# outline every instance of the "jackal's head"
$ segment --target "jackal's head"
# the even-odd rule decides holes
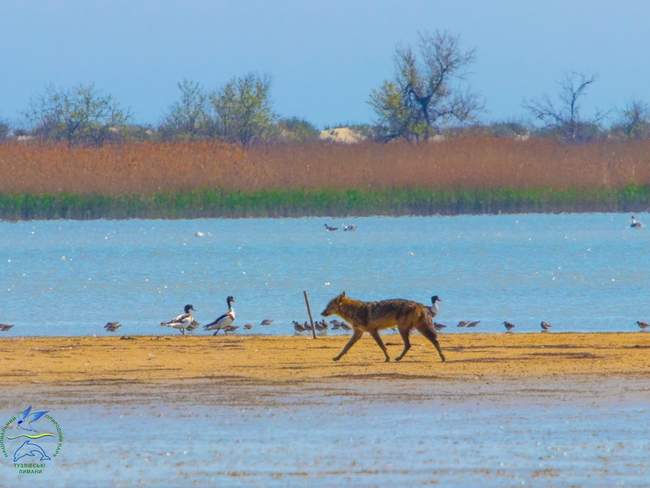
[[[341,303],[346,296],[345,291],[340,294],[332,299],[328,304],[322,313],[323,316],[328,316],[336,314],[340,311],[340,307]]]

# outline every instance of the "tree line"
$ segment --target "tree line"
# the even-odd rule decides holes
[[[567,73],[559,80],[555,96],[544,95],[522,101],[522,105],[532,122],[510,121],[482,123],[480,117],[484,110],[484,100],[467,84],[467,72],[476,59],[476,50],[463,48],[459,37],[445,31],[421,33],[415,46],[397,47],[394,53],[395,74],[369,94],[368,102],[375,115],[374,123],[352,126],[367,138],[384,142],[401,139],[417,143],[468,131],[499,136],[525,138],[531,136],[556,138],[567,143],[582,143],[606,138],[629,139],[650,139],[650,106],[642,100],[632,100],[621,110],[599,111],[588,116],[583,112],[584,103],[598,76],[573,72]],[[247,146],[255,143],[302,142],[318,139],[319,130],[308,121],[297,117],[282,118],[275,113],[271,101],[271,79],[265,75],[250,73],[233,79],[211,92],[192,79],[178,82],[178,97],[168,108],[160,122],[153,127],[132,123],[133,115],[111,95],[100,92],[93,84],[83,84],[70,88],[50,87],[33,99],[24,114],[28,124],[28,129],[11,128],[8,123],[0,121],[0,141],[16,137],[65,142],[69,145],[93,145],[130,140],[183,140],[218,139]],[[613,116],[613,123],[605,124]]]

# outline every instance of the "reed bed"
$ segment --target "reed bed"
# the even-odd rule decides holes
[[[407,143],[342,145],[321,143],[260,146],[247,149],[214,141],[166,143],[150,142],[109,145],[99,148],[71,147],[61,144],[0,143],[0,217],[9,218],[184,217],[213,216],[290,216],[294,215],[476,213],[484,212],[626,210],[647,208],[650,180],[650,141],[626,142],[610,141],[570,146],[548,139],[515,140],[473,136],[454,138],[440,142],[417,145]]]

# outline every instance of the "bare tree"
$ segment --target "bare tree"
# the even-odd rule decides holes
[[[443,31],[437,31],[432,34],[420,33],[417,54],[411,47],[395,49],[395,78],[391,81],[385,81],[382,86],[371,93],[369,103],[377,115],[379,137],[385,141],[401,137],[413,141],[427,140],[451,122],[462,123],[469,121],[482,109],[482,104],[478,97],[464,86],[466,68],[475,61],[475,49],[464,50],[460,48],[460,38]]]
[[[589,118],[582,115],[582,102],[589,88],[597,79],[596,75],[587,76],[581,73],[574,72],[565,75],[559,82],[559,89],[556,103],[547,94],[538,99],[533,99],[529,101],[524,100],[524,107],[537,119],[543,122],[547,130],[557,133],[560,137],[569,142],[577,142],[591,139],[599,130],[600,124],[607,114],[599,111]]]
[[[271,108],[270,94],[271,82],[269,77],[250,73],[242,77],[233,78],[224,86],[211,96],[211,102],[216,115],[215,122],[217,134],[225,139],[247,145],[253,142],[267,139],[273,132],[275,128],[274,122],[276,117]]]
[[[171,106],[168,113],[159,127],[160,132],[164,138],[169,139],[177,138],[186,139],[195,139],[210,135],[212,128],[212,121],[209,112],[208,99],[208,95],[198,82],[187,80],[183,80],[177,84],[180,94],[180,98],[175,102]]]
[[[65,140],[70,146],[79,143],[87,143],[101,146],[112,134],[116,134],[129,118],[129,114],[120,108],[116,100],[110,95],[101,95],[92,84],[85,85],[81,84],[71,89],[58,89],[52,86],[48,87],[44,94],[32,100],[30,108],[26,114],[34,126],[33,130],[35,134],[46,139],[59,140]]]
[[[640,100],[631,100],[622,111],[619,121],[612,127],[612,132],[619,132],[629,139],[643,139],[650,138],[650,108],[647,103]]]

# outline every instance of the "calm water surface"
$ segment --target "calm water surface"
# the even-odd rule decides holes
[[[185,303],[194,304],[199,322],[208,322],[225,311],[225,296],[235,295],[238,324],[257,323],[266,318],[275,319],[272,327],[254,327],[249,333],[292,334],[291,320],[306,320],[301,291],[307,289],[317,314],[331,297],[345,289],[351,296],[369,300],[402,296],[426,302],[433,293],[444,299],[439,321],[453,323],[459,320],[482,320],[479,330],[500,331],[503,319],[515,322],[520,330],[537,330],[540,319],[552,322],[556,330],[589,331],[634,330],[634,320],[650,320],[650,267],[650,229],[630,230],[628,214],[585,214],[533,215],[331,219],[311,218],[298,219],[71,221],[0,222],[0,322],[17,324],[9,335],[81,335],[102,334],[105,321],[122,321],[124,333],[141,334],[177,333],[157,325],[180,312]],[[357,232],[326,232],[323,223],[337,224],[356,223]],[[640,219],[650,223],[650,216],[641,214]]]

